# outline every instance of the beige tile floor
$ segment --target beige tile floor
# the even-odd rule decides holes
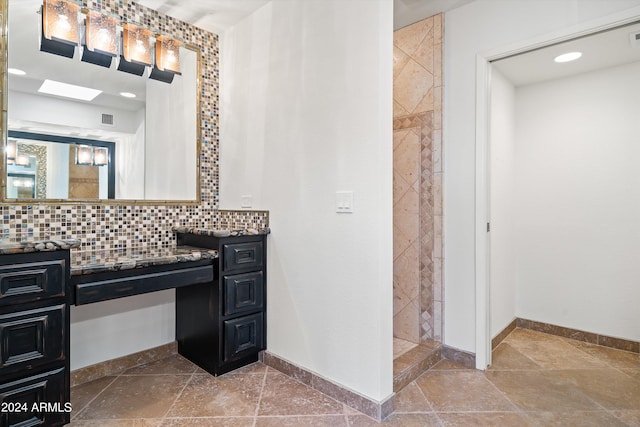
[[[395,359],[415,348],[418,347],[418,344],[402,339],[394,337],[393,340],[393,358]]]
[[[492,368],[484,372],[469,369],[443,360],[397,394],[396,412],[382,425],[407,427],[420,426],[509,426],[577,426],[591,427],[640,426],[640,355],[593,345],[523,329],[516,329],[494,351]],[[178,355],[169,358],[72,388],[72,426],[129,427],[227,426],[231,427],[344,426],[370,426],[379,424],[340,403],[260,363],[255,364],[219,377],[212,377]]]

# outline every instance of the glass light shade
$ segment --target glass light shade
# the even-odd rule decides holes
[[[168,71],[176,73],[180,73],[180,65],[179,50],[181,43],[173,38],[165,36],[160,36],[156,38],[156,67],[162,71]]]
[[[42,21],[44,37],[50,40],[55,40],[62,41],[77,45],[79,43],[78,18],[78,14],[80,11],[80,6],[64,0],[44,0],[42,15]]]
[[[13,186],[16,187],[31,188],[35,185],[34,184],[33,180],[29,179],[25,179],[21,180],[17,179],[13,179]]]
[[[94,147],[93,152],[93,165],[98,166],[103,166],[108,164],[108,149],[105,147]]]
[[[14,161],[16,157],[17,152],[17,148],[16,141],[14,140],[9,140],[7,141],[6,152],[7,160],[12,161]]]
[[[29,166],[30,164],[30,160],[28,155],[24,154],[17,154],[15,162],[16,165],[23,166]]]
[[[91,146],[83,145],[77,145],[76,148],[76,154],[75,165],[92,165],[93,161],[93,154]]]
[[[123,30],[123,55],[126,61],[140,63],[148,66],[152,66],[152,57],[150,39],[152,34],[150,30],[129,24],[125,24]]]
[[[87,15],[86,24],[86,43],[87,47],[91,52],[96,51],[114,56],[118,55],[117,23],[117,19],[111,16],[105,15],[95,11],[89,11]]]

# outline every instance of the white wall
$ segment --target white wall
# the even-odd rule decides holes
[[[175,338],[175,290],[168,290],[96,303],[83,306],[72,306],[70,315],[71,323],[71,354],[70,363],[73,370],[173,342]]]
[[[515,88],[495,67],[492,72],[490,119],[491,118],[489,159],[490,167],[490,215],[491,231],[490,235],[491,307],[491,337],[495,336],[511,323],[516,316],[516,269],[517,261],[514,238],[516,218],[516,207],[514,200],[516,193],[515,181],[516,117]]]
[[[135,133],[138,124],[135,112],[108,107],[91,105],[91,103],[79,102],[47,96],[40,96],[9,90],[8,105],[11,120],[20,120],[46,124],[51,124],[84,128],[89,130],[98,129],[112,132]],[[109,126],[101,124],[102,113],[114,114],[114,126]]]
[[[145,168],[141,166],[141,159],[145,158],[145,122],[145,108],[135,114],[141,115],[136,133],[130,136],[124,136],[116,138],[116,169],[115,184],[116,198],[136,200],[141,200],[145,198]]]
[[[144,170],[145,174],[145,200],[196,200],[196,168],[197,130],[196,119],[199,112],[197,105],[198,94],[197,79],[197,54],[193,51],[181,48],[180,55],[181,76],[175,76],[171,84],[148,79],[146,94],[146,137]]]
[[[637,259],[640,249],[640,182],[638,171],[640,124],[640,62],[544,83],[520,87],[516,91],[517,131],[516,167],[518,224],[516,233],[518,265],[517,310],[520,317],[632,340],[640,340],[640,313],[638,309],[640,266]]]
[[[45,197],[55,199],[64,199],[68,198],[69,179],[69,146],[66,144],[50,143],[46,143],[47,149],[47,171],[57,171],[57,173],[47,173],[47,193]]]
[[[379,402],[392,395],[392,0],[314,0],[301,2],[271,2],[225,33],[221,50],[221,207],[240,208],[242,195],[253,195],[254,208],[269,209],[272,233],[269,237],[268,285],[268,351]],[[356,211],[352,214],[335,213],[335,191],[354,190]]]
[[[553,38],[561,34],[567,35],[590,26],[616,21],[624,15],[640,14],[638,10],[620,13],[634,7],[640,7],[640,0],[481,0],[445,13],[445,50],[444,54],[445,76],[444,109],[444,154],[445,266],[444,271],[445,295],[444,344],[465,350],[475,352],[476,320],[475,292],[475,189],[476,185],[475,142],[476,98],[476,56],[500,49],[507,51],[516,44],[521,47],[530,42]]]

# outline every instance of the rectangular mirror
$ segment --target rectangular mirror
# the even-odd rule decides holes
[[[7,9],[7,113],[5,127],[5,156],[0,165],[2,169],[2,200],[8,202],[16,200],[44,202],[113,200],[138,202],[146,201],[199,203],[199,109],[200,53],[196,48],[183,45],[168,53],[179,56],[180,73],[164,71],[116,56],[96,55],[85,47],[84,30],[88,9],[77,12],[80,44],[71,49],[74,57],[63,56],[54,42],[53,47],[43,34],[42,0],[4,0]],[[72,92],[77,86],[98,91],[93,100],[72,99]],[[76,156],[80,146],[89,146],[90,164],[77,163]],[[148,47],[153,54],[156,41],[173,35],[156,33],[151,29]],[[94,189],[75,189],[74,181],[97,181]],[[122,30],[127,22],[117,22],[117,49],[122,52]],[[108,160],[105,165],[95,163],[97,157],[106,155]],[[56,91],[55,83],[63,83],[61,91]],[[95,147],[110,147],[106,153]],[[82,6],[81,2],[70,1],[71,5]],[[70,48],[62,43],[63,50],[68,52]],[[48,90],[46,85],[54,85],[53,90]],[[132,74],[142,70],[142,75]]]

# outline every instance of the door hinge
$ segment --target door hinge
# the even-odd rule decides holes
[[[487,226],[486,229],[487,227],[487,232],[490,232],[490,224],[491,223],[487,222]]]

